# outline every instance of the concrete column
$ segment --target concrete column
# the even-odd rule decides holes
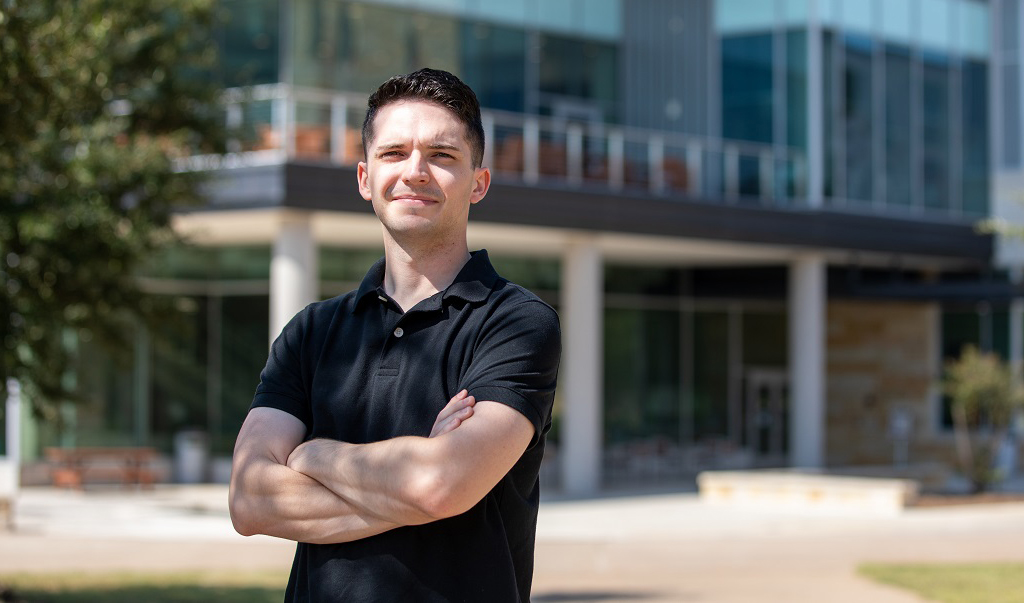
[[[599,249],[593,239],[585,238],[571,242],[563,257],[562,270],[561,312],[563,333],[563,354],[560,386],[563,404],[560,439],[563,486],[566,493],[581,496],[595,493],[600,488],[602,451],[603,337],[603,266]]]
[[[281,215],[278,233],[274,243],[270,271],[270,341],[273,342],[290,319],[307,305],[318,298],[319,290],[317,246],[313,236],[311,218],[309,214],[297,212],[288,212]]]
[[[795,467],[815,468],[824,466],[825,434],[825,369],[826,339],[825,335],[826,309],[826,263],[823,256],[816,254],[805,254],[794,259],[789,269],[789,299],[788,303],[789,333],[790,413],[789,421],[790,443],[790,464]]]
[[[20,466],[21,458],[21,416],[22,400],[20,383],[16,379],[8,378],[6,382],[7,397],[6,402],[6,425],[5,429],[6,439],[6,448],[3,454],[16,468]]]

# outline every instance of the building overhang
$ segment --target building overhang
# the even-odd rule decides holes
[[[976,232],[971,224],[927,220],[922,217],[894,217],[799,207],[771,207],[709,199],[657,196],[628,190],[612,191],[604,187],[561,187],[523,184],[495,179],[486,198],[471,209],[470,245],[526,255],[557,255],[572,237],[584,236],[596,240],[608,257],[651,262],[738,263],[778,263],[804,252],[823,253],[831,263],[913,267],[925,269],[981,268],[991,265],[994,238]],[[320,244],[380,247],[380,227],[369,204],[357,193],[355,168],[316,163],[291,162],[215,170],[206,186],[208,206],[177,215],[176,226],[202,244],[272,242],[282,212],[301,211],[315,214],[314,233]]]

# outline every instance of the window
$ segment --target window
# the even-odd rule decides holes
[[[721,44],[722,78],[722,132],[724,138],[769,143],[773,142],[773,79],[772,58],[773,42],[771,33],[723,38]]]

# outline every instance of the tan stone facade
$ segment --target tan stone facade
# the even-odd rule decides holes
[[[938,428],[938,379],[940,375],[939,351],[939,307],[932,303],[863,301],[833,301],[828,304],[827,359],[827,452],[827,464],[834,467],[894,464],[900,457],[892,434],[894,417],[903,412],[909,420],[909,443],[905,459],[910,463],[940,462],[952,465],[954,461],[953,436]]]

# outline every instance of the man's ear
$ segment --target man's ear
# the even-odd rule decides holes
[[[489,169],[485,167],[475,168],[474,179],[474,187],[471,193],[470,199],[470,203],[474,204],[483,199],[489,189],[491,175]]]
[[[365,200],[370,201],[372,200],[372,192],[369,186],[366,162],[359,162],[357,165],[357,182],[359,191],[361,195]]]

